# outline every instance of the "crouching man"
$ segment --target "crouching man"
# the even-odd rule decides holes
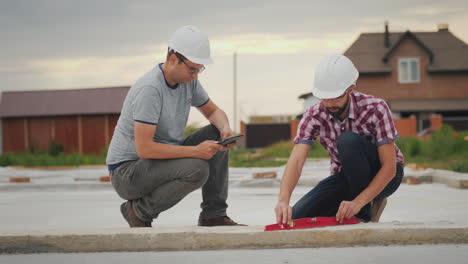
[[[333,55],[322,60],[317,67],[315,73],[314,85],[312,89],[313,94],[321,101],[307,109],[299,125],[297,135],[294,141],[295,145],[288,161],[282,180],[278,202],[275,208],[276,219],[278,223],[286,223],[293,219],[322,216],[335,216],[337,221],[341,222],[354,216],[365,222],[371,221],[378,222],[381,214],[386,205],[387,198],[399,188],[403,175],[403,155],[394,142],[398,137],[391,112],[385,102],[381,99],[355,91],[358,72],[351,61],[343,55]],[[289,204],[291,195],[297,183],[312,143],[318,138],[327,151],[331,160],[331,175],[323,180],[309,192],[300,199],[292,208]]]
[[[151,227],[153,219],[157,218],[160,213],[171,208],[191,192],[201,187],[203,199],[198,225],[203,226],[238,225],[226,215],[228,188],[228,167],[229,155],[228,148],[235,144],[224,147],[216,142],[234,135],[225,113],[210,98],[198,79],[198,75],[205,69],[204,65],[211,63],[209,39],[195,26],[185,26],[178,29],[169,40],[167,57],[165,62],[157,65],[143,76],[130,88],[123,105],[122,111],[109,147],[107,163],[112,178],[112,184],[119,196],[126,200],[120,207],[121,213],[131,227]],[[212,123],[184,139],[183,134],[188,118],[191,106],[195,107]]]

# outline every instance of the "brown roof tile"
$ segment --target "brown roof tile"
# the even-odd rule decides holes
[[[436,32],[393,32],[389,33],[390,45],[387,49],[384,44],[384,37],[385,33],[362,33],[354,43],[343,53],[352,60],[358,69],[360,73],[387,73],[391,71],[390,66],[382,61],[385,56],[394,46],[399,44],[399,40],[403,37],[415,36],[433,55],[433,62],[429,64],[427,70],[431,72],[458,71],[468,71],[468,45],[447,30],[440,30]]]
[[[128,86],[120,87],[83,89],[65,90],[26,91],[16,92],[3,92],[0,103],[0,117],[15,117],[38,116],[86,115],[87,114],[111,114],[120,113],[125,97],[130,87]]]

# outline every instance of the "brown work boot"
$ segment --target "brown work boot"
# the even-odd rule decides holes
[[[136,227],[152,227],[151,222],[146,222],[139,219],[136,215],[133,209],[132,203],[131,201],[127,201],[127,202],[122,203],[120,207],[120,210],[124,218],[127,222],[131,228]]]
[[[216,226],[245,226],[247,225],[237,223],[227,216],[217,216],[219,217],[205,218],[200,218],[198,222],[198,225],[201,226],[205,226],[209,227]]]
[[[379,222],[380,217],[387,203],[387,198],[383,198],[381,199],[375,199],[372,201],[370,210],[371,222]]]

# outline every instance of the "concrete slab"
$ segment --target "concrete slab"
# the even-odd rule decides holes
[[[468,188],[468,173],[461,173],[445,170],[432,169],[428,169],[420,171],[412,170],[408,168],[405,168],[405,175],[403,179],[403,183],[407,178],[414,178],[418,180],[423,183],[439,183],[444,184],[450,187],[455,188],[463,189]]]
[[[83,166],[83,167],[67,169],[30,169],[6,167],[0,167],[0,191],[12,191],[36,189],[67,188],[75,188],[80,190],[84,190],[88,188],[96,189],[111,188],[110,184],[100,181],[101,177],[106,177],[108,173],[106,166]],[[229,168],[230,175],[229,184],[236,187],[278,187],[284,171],[284,166],[279,167],[254,168]],[[414,170],[408,167],[405,170],[404,183],[411,178],[423,183],[441,183],[450,187],[463,189],[468,187],[468,173],[459,173],[451,171],[430,169],[420,170]],[[302,175],[299,180],[298,185],[303,186],[314,186],[323,179],[329,175],[330,163],[328,159],[320,159],[306,162],[302,171]],[[254,175],[263,173],[276,173],[277,177],[269,179],[255,179]],[[11,177],[21,178],[26,177],[30,178],[30,183],[9,183]]]
[[[299,264],[321,263],[334,264],[356,263],[363,264],[376,264],[414,263],[435,264],[445,263],[456,264],[466,264],[468,257],[468,244],[459,245],[453,244],[444,244],[428,245],[423,245],[368,246],[316,248],[253,249],[223,250],[166,251],[128,252],[65,253],[23,254],[10,254],[0,255],[0,263],[17,264],[31,263],[38,264],[80,264],[84,263],[119,264],[175,263],[180,264],[208,264],[212,263],[235,264],[244,263],[267,264],[286,264],[290,263]]]
[[[126,228],[127,224],[120,214],[119,207],[123,200],[110,188],[103,190],[51,189],[44,190],[28,190],[13,192],[6,192],[0,191],[0,206],[1,218],[0,233],[12,231],[30,231],[58,229],[60,230],[81,229]],[[382,222],[404,221],[409,222],[431,222],[448,221],[458,223],[465,223],[468,227],[468,194],[466,190],[450,188],[441,184],[420,184],[418,185],[402,185],[396,193],[391,196],[381,218]],[[228,209],[228,215],[238,222],[250,225],[266,225],[275,222],[274,208],[278,197],[279,188],[275,187],[253,188],[248,187],[236,188],[229,188]],[[153,226],[159,227],[182,226],[196,225],[202,199],[201,189],[191,193],[174,207],[164,212],[154,221]],[[290,201],[292,205],[313,187],[298,186],[294,191]]]
[[[274,221],[273,209],[276,203],[280,179],[252,179],[252,173],[275,171],[281,176],[285,167],[271,168],[231,168],[228,214],[236,220],[253,226],[242,228],[201,228],[193,226],[197,221],[201,199],[201,190],[196,190],[174,207],[163,213],[155,220],[153,229],[129,229],[118,211],[121,200],[113,190],[110,184],[96,181],[106,172],[105,167],[53,171],[0,168],[0,182],[11,176],[31,176],[31,183],[0,183],[0,210],[2,214],[2,224],[0,228],[0,252],[30,253],[35,252],[72,252],[184,250],[256,248],[327,247],[336,246],[417,244],[438,243],[467,243],[468,213],[468,191],[448,188],[468,179],[468,175],[436,170],[416,171],[406,170],[407,177],[418,177],[428,182],[438,182],[443,184],[402,185],[396,193],[392,195],[381,219],[382,224],[361,224],[353,226],[263,233],[263,226]],[[306,163],[300,185],[295,190],[291,199],[292,205],[319,181],[328,175],[328,160]]]
[[[114,229],[65,231],[55,230],[31,232],[8,232],[0,234],[0,252],[5,253],[86,252],[152,251],[195,250],[224,249],[273,248],[320,247],[340,247],[374,245],[439,244],[461,244],[468,243],[468,226],[448,222],[438,223],[408,223],[392,222],[394,223],[364,224],[284,231],[264,232],[262,226],[238,227],[199,227],[191,226],[164,228]]]

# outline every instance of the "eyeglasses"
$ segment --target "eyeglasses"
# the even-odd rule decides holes
[[[205,67],[203,65],[201,68],[197,68],[189,66],[185,61],[186,59],[180,54],[176,52],[173,54],[175,54],[179,61],[183,63],[188,67],[190,75],[191,74],[201,74],[205,69]]]

